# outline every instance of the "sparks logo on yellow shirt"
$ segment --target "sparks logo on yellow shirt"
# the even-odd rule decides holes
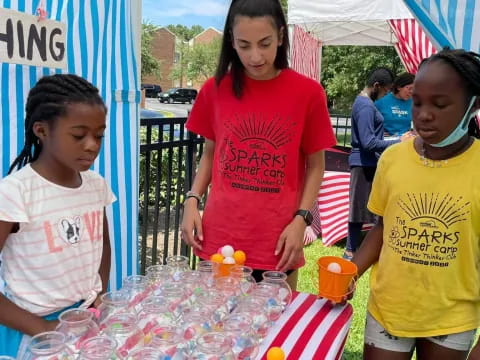
[[[470,202],[464,200],[461,196],[456,198],[448,194],[443,195],[439,193],[422,194],[408,193],[404,196],[401,196],[397,202],[397,206],[402,210],[393,222],[393,226],[385,233],[389,234],[386,243],[396,253],[400,256],[402,261],[430,266],[438,266],[443,267],[448,266],[450,261],[455,259],[461,234],[456,224],[467,220],[467,216],[470,212],[469,206]]]

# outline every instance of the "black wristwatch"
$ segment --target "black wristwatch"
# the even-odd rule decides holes
[[[313,221],[313,217],[310,211],[301,209],[298,209],[294,215],[295,216],[301,216],[305,222],[307,226],[309,226],[311,225]]]
[[[184,205],[186,201],[190,198],[195,198],[197,201],[197,206],[199,206],[201,202],[201,196],[198,194],[192,191],[188,191],[185,195],[184,202],[183,200],[183,205]]]

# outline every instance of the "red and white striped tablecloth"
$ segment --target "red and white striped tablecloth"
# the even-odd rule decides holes
[[[285,312],[272,328],[262,343],[256,360],[266,359],[266,353],[270,348],[275,346],[280,347],[284,350],[287,360],[337,360],[341,358],[353,315],[353,311],[350,303],[343,306],[332,306],[329,301],[318,298],[312,294],[300,293],[294,293],[294,299]]]

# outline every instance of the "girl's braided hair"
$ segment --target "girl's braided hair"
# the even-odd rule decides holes
[[[14,161],[9,170],[10,174],[15,168],[20,169],[28,163],[35,161],[39,156],[42,149],[42,145],[40,141],[33,131],[33,126],[35,122],[47,122],[52,123],[61,116],[65,116],[68,110],[68,105],[79,103],[94,105],[98,105],[104,107],[106,113],[106,108],[97,88],[86,80],[78,76],[71,74],[57,74],[41,78],[33,88],[29,92],[26,105],[25,130],[25,144],[23,149]]]

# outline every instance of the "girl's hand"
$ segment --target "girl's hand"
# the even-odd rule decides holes
[[[282,257],[276,267],[277,270],[284,272],[293,268],[300,260],[303,254],[303,240],[306,227],[305,221],[299,216],[295,216],[291,223],[286,227],[280,236],[275,251],[275,255],[279,254],[283,251]]]
[[[347,291],[348,291],[347,295],[345,295],[342,299],[342,301],[338,303],[331,301],[332,306],[342,306],[346,305],[347,302],[353,298],[355,292],[356,286],[356,284],[358,280],[358,276],[355,276],[353,279],[352,283],[349,286]]]
[[[101,298],[104,293],[99,293],[97,296],[97,297],[91,306],[92,307],[96,309],[100,306],[102,302]]]
[[[197,206],[197,200],[194,198],[190,198],[185,201],[184,205],[184,209],[182,221],[181,226],[181,237],[184,242],[188,245],[197,249],[202,250],[201,240],[203,242],[203,236],[202,221],[200,213]]]
[[[59,324],[59,320],[50,320],[52,321],[42,319],[43,321],[43,329],[41,332],[55,331],[57,327]]]

